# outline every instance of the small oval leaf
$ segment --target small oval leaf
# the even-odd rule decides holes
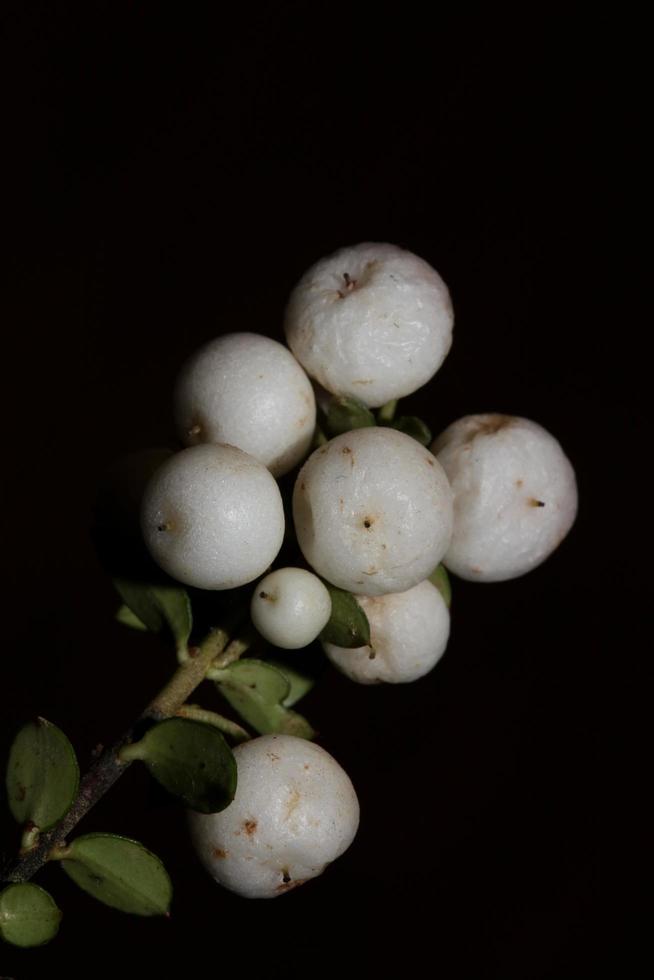
[[[30,882],[9,885],[0,894],[0,937],[7,942],[20,947],[31,947],[43,945],[52,940],[58,931],[62,915],[61,911],[52,898],[44,889]]]
[[[440,592],[448,608],[451,606],[452,591],[449,577],[444,565],[439,564],[431,574],[428,579]]]
[[[388,423],[389,426],[408,435],[416,440],[423,446],[428,446],[432,441],[432,433],[426,423],[417,417],[411,416],[403,416]]]
[[[134,747],[136,751],[135,757],[143,761],[154,778],[169,792],[182,800],[186,806],[203,813],[219,812],[230,804],[236,791],[237,771],[233,753],[219,730],[205,723],[181,718],[171,718],[154,725]]]
[[[171,585],[158,585],[121,578],[116,578],[113,583],[125,604],[137,619],[148,629],[154,632],[160,631],[164,626],[168,626],[175,640],[177,649],[186,649],[192,628],[192,612],[189,596],[184,588]]]
[[[325,581],[324,583],[328,590],[332,601],[332,611],[330,619],[320,635],[321,640],[344,648],[357,648],[370,644],[370,628],[367,616],[352,594],[346,591],[339,589]]]
[[[291,685],[279,670],[267,663],[253,659],[246,659],[235,662],[225,669],[217,682],[220,691],[235,711],[253,728],[260,734],[281,732],[311,739],[315,733],[309,723],[299,714],[288,709],[283,703],[290,695]]]
[[[166,869],[159,858],[138,842],[117,835],[96,833],[76,838],[60,855],[55,853],[55,858],[59,859],[64,870],[79,887],[106,905],[128,913],[146,916],[167,915],[172,897],[172,885]]]
[[[290,683],[279,670],[268,663],[254,658],[247,658],[235,662],[225,669],[225,678],[229,683],[233,682],[255,693],[265,702],[270,704],[281,703],[288,695],[290,691]],[[222,678],[220,681],[221,689],[225,682]]]
[[[45,719],[40,718],[35,722],[28,723],[18,733],[11,747],[7,771],[6,783],[9,806],[14,819],[22,825],[32,824],[41,831],[47,831],[66,814],[75,799],[79,783],[79,769],[73,747],[63,732]]]
[[[329,435],[333,437],[357,428],[375,426],[376,422],[374,415],[363,402],[349,396],[335,396],[330,400],[326,420],[326,428]]]

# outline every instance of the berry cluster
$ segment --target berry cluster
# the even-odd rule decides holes
[[[175,418],[185,449],[168,459],[152,477],[142,503],[142,534],[155,561],[176,580],[200,589],[223,590],[254,582],[250,615],[257,632],[276,647],[296,650],[321,637],[326,656],[350,679],[362,683],[414,681],[432,669],[444,652],[449,637],[449,586],[441,564],[462,578],[493,582],[520,576],[543,561],[569,531],[577,510],[575,474],[556,439],[533,421],[499,414],[474,415],[458,420],[433,441],[421,420],[396,417],[396,401],[423,386],[438,370],[451,346],[453,315],[448,290],[438,273],[419,257],[392,245],[368,243],[340,250],[311,267],[293,290],[286,310],[285,331],[290,348],[253,333],[232,333],[204,345],[182,368],[175,391]],[[248,896],[273,896],[318,873],[350,844],[359,821],[356,795],[341,768],[322,749],[286,734],[269,734],[237,748],[238,786],[233,803],[219,814],[191,816],[192,833],[203,862],[223,885]],[[353,595],[368,624],[368,643],[341,645],[328,630],[336,592]],[[292,493],[293,524],[302,566],[271,569],[289,532],[277,479],[302,463]]]
[[[335,759],[312,741],[315,731],[294,708],[315,680],[298,651],[319,640],[329,662],[360,684],[412,682],[430,672],[444,653],[451,629],[449,572],[476,582],[502,581],[524,574],[546,559],[572,527],[578,506],[575,473],[556,439],[534,421],[500,414],[470,415],[452,423],[436,440],[423,420],[397,413],[397,400],[424,385],[437,372],[451,345],[453,314],[447,288],[438,274],[420,258],[392,245],[367,243],[337,252],[310,268],[291,293],[284,324],[289,347],[254,333],[232,333],[208,343],[193,355],[179,374],[174,399],[177,428],[185,449],[136,453],[114,469],[96,532],[123,603],[116,617],[130,628],[172,633],[178,662],[174,674],[120,739],[103,750],[82,779],[73,747],[61,729],[42,718],[24,725],[12,743],[7,771],[7,802],[22,831],[19,857],[1,873],[0,938],[20,946],[40,945],[55,936],[62,915],[50,894],[30,880],[45,864],[57,861],[79,888],[113,908],[139,915],[167,914],[173,887],[162,861],[137,841],[106,832],[69,835],[132,762],[144,763],[151,776],[188,808],[190,833],[201,861],[219,883],[246,897],[275,897],[318,875],[350,846],[359,825],[359,804],[351,780]],[[206,680],[212,681],[240,721],[188,700]],[[267,642],[281,652],[258,654]]]

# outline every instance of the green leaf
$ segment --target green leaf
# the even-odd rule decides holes
[[[429,581],[439,590],[448,608],[451,606],[451,602],[452,592],[449,577],[444,565],[439,564],[429,577]]]
[[[282,702],[285,707],[291,707],[307,694],[314,686],[316,682],[316,678],[298,670],[286,662],[271,659],[266,661],[283,675],[289,684],[289,692]]]
[[[339,589],[325,581],[324,583],[328,590],[332,601],[332,611],[330,619],[320,635],[320,640],[345,648],[358,648],[370,644],[370,628],[367,616],[352,594],[346,591]]]
[[[236,791],[237,771],[234,757],[222,734],[217,728],[205,723],[181,718],[171,718],[154,725],[139,742],[127,747],[124,758],[136,758],[144,762],[152,776],[169,792],[181,799],[184,804],[194,810],[204,813],[219,812],[230,804]]]
[[[432,435],[431,431],[424,421],[414,416],[403,416],[387,424],[393,428],[404,433],[418,441],[422,446],[428,446],[432,441]]]
[[[11,884],[0,893],[0,937],[8,943],[21,947],[31,947],[43,945],[52,940],[58,931],[62,915],[61,911],[47,891],[31,882]]]
[[[326,419],[326,428],[331,437],[362,427],[375,426],[376,422],[374,415],[362,402],[357,399],[346,396],[335,396],[330,401]]]
[[[115,617],[117,621],[126,626],[141,631],[147,631],[148,627],[140,620],[126,604],[122,604],[118,610]]]
[[[248,724],[260,734],[281,732],[311,739],[315,733],[307,721],[300,715],[284,706],[283,702],[290,696],[291,684],[279,670],[267,663],[249,658],[234,663],[225,668],[220,679],[217,681],[220,691],[229,703]]]
[[[161,860],[140,843],[117,835],[96,833],[76,838],[69,846],[54,854],[66,872],[79,887],[106,905],[128,913],[146,916],[167,915],[172,897],[172,884]]]
[[[116,578],[114,584],[123,601],[133,614],[148,629],[157,633],[167,625],[175,638],[177,650],[186,650],[192,627],[192,614],[190,601],[186,590],[179,586],[157,585],[121,578]]]
[[[11,812],[16,821],[22,825],[32,824],[42,832],[48,830],[66,814],[76,797],[79,783],[79,769],[73,747],[63,732],[53,724],[39,717],[36,722],[30,722],[19,731],[10,749],[6,781],[8,801]]]

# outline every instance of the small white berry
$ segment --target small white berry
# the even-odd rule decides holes
[[[411,682],[421,677],[433,668],[445,651],[450,631],[450,618],[449,611],[438,589],[430,581],[425,581],[402,593],[373,597],[360,596],[357,600],[367,615],[371,631],[371,645],[353,649],[347,649],[323,642],[325,653],[339,670],[351,679],[362,684]]]
[[[176,383],[174,398],[176,424],[182,441],[187,445],[209,442],[230,444],[247,452],[270,469],[274,476],[281,476],[303,459],[309,449],[315,426],[316,411],[314,394],[308,377],[288,349],[276,341],[255,333],[232,333],[211,341],[194,353],[182,368]]]
[[[453,315],[448,289],[438,273],[421,258],[394,245],[382,243],[364,243],[342,249],[318,262],[305,273],[291,293],[285,316],[285,332],[290,348],[308,373],[333,394],[356,397],[371,408],[412,393],[427,382],[438,370],[451,346]]]
[[[306,646],[316,639],[329,620],[331,613],[331,599],[327,589],[317,576],[305,569],[286,567],[271,572],[256,585],[251,602],[251,616],[254,626],[262,636],[275,646],[286,649],[298,649]]]
[[[442,467],[429,451],[412,438],[391,428],[367,427],[342,434],[315,451],[301,469],[294,488],[293,511],[298,542],[306,559],[319,575],[336,586],[356,594],[375,595],[405,591],[429,576],[448,548],[452,525],[452,493]]]
[[[253,898],[271,898],[282,894],[317,876],[352,844],[359,822],[359,803],[349,777],[332,756],[316,744],[290,735],[266,735],[237,746],[234,751],[238,776],[236,796],[223,812],[207,815],[193,812],[189,814],[189,825],[194,846],[203,865],[219,884],[243,896]]]
[[[527,419],[497,414],[469,415],[450,425],[435,441],[431,447],[446,471],[454,493],[454,530],[451,544],[443,560],[448,569],[463,579],[489,582],[510,579],[524,574],[544,561],[554,550],[570,530],[577,512],[577,487],[573,468],[557,440],[541,426]]]
[[[274,560],[282,544],[284,532],[283,502],[276,481],[265,467],[247,454],[232,446],[207,444],[188,448],[176,454],[161,466],[148,483],[142,503],[141,522],[145,542],[156,562],[169,574],[180,582],[203,589],[220,590],[234,588],[254,580],[264,572]]]

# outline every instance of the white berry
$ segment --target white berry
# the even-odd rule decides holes
[[[247,452],[270,469],[274,476],[281,476],[302,460],[308,451],[315,427],[315,400],[310,381],[301,366],[284,345],[264,336],[252,333],[233,333],[211,341],[194,353],[181,370],[176,383],[174,398],[176,424],[182,441],[187,445],[209,442],[231,444]]]
[[[451,346],[453,315],[448,289],[438,273],[426,262],[412,253],[390,244],[362,243],[339,251],[319,261],[305,273],[291,293],[285,316],[285,332],[290,348],[309,374],[333,394],[356,397],[371,408],[411,393],[426,383],[440,367]]]
[[[192,840],[202,863],[218,883],[243,896],[253,898],[271,898],[282,894],[318,875],[352,843],[359,824],[359,803],[349,777],[331,755],[314,743],[290,735],[266,735],[237,746],[234,751],[237,765],[237,790],[233,802],[222,812],[208,815],[192,812],[189,817]]]
[[[287,567],[273,571],[262,579],[255,588],[251,602],[251,616],[254,626],[262,636],[277,647],[288,649],[298,649],[306,646],[316,639],[329,620],[331,613],[331,600],[328,590],[316,575],[304,569]]]
[[[443,469],[430,452],[409,436],[390,428],[366,427],[342,434],[315,451],[301,469],[294,488],[293,511],[298,543],[309,564],[326,580],[339,587],[357,594],[374,595],[405,591],[426,578],[440,561],[450,542],[452,523],[452,493]]]
[[[145,541],[155,561],[176,580],[198,588],[217,590],[234,588],[254,580],[270,566],[280,549],[284,533],[284,517],[282,500],[276,481],[265,467],[247,454],[232,446],[206,444],[185,449],[175,455],[158,469],[147,486],[142,504],[141,521]]]
[[[537,423],[523,418],[496,414],[465,416],[447,428],[431,445],[449,478],[454,494],[454,530],[451,544],[444,559],[447,568],[464,579],[489,582],[510,579],[530,571],[550,555],[570,530],[577,512],[577,487],[573,468],[557,440]]]
[[[360,596],[357,600],[367,615],[371,631],[371,645],[348,650],[328,643],[322,643],[326,654],[338,669],[352,680],[363,684],[411,682],[423,676],[434,667],[445,651],[450,631],[450,618],[449,611],[438,589],[430,581],[424,581],[406,592],[375,597]]]

